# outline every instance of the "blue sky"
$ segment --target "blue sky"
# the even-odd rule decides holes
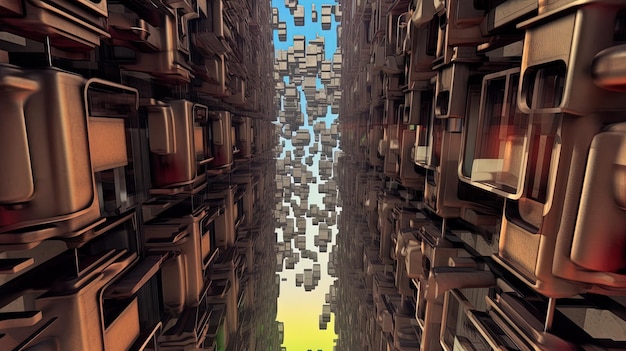
[[[333,19],[330,30],[322,30],[321,25],[321,5],[326,4],[337,5],[334,1],[328,0],[324,1],[306,0],[299,0],[298,4],[304,6],[305,12],[305,25],[297,27],[294,24],[293,17],[288,8],[284,6],[284,0],[272,0],[272,6],[278,8],[280,21],[286,22],[287,26],[287,42],[279,42],[277,32],[274,32],[274,46],[276,50],[282,49],[287,50],[289,46],[293,46],[293,35],[300,34],[305,35],[307,40],[315,39],[316,35],[324,36],[326,41],[326,49],[325,53],[326,59],[330,60],[337,46],[336,28],[337,24]],[[311,5],[316,4],[316,9],[318,13],[318,22],[313,23],[311,19]]]
[[[318,253],[318,261],[321,265],[322,276],[318,286],[312,292],[305,292],[303,287],[295,287],[295,273],[302,273],[304,269],[312,269],[313,261],[306,259],[300,259],[294,270],[283,270],[280,274],[282,278],[278,303],[278,311],[277,320],[284,322],[285,334],[283,345],[289,351],[295,351],[318,350],[331,351],[336,337],[334,330],[334,315],[326,330],[318,330],[318,317],[322,312],[322,306],[325,302],[325,294],[329,292],[329,287],[335,279],[327,274],[328,253]],[[305,14],[305,26],[296,27],[292,16],[289,10],[285,5],[285,0],[273,0],[271,5],[279,10],[279,20],[287,23],[287,41],[283,42],[278,40],[277,30],[274,34],[274,45],[276,50],[286,50],[293,45],[293,35],[304,35],[307,41],[314,39],[319,35],[325,37],[325,58],[331,61],[337,45],[336,29],[337,24],[333,18],[330,30],[321,30],[321,4],[337,5],[333,0],[322,1],[300,0],[298,4],[304,6]],[[318,184],[322,183],[319,177],[319,169],[318,164],[320,157],[319,152],[314,158],[314,165],[307,167],[317,179],[317,184],[309,184],[310,192],[308,198],[309,207],[315,203],[323,210],[322,195],[318,193]],[[306,234],[307,249],[318,251],[313,244],[313,235],[318,233],[318,228],[312,224],[311,218],[307,218]],[[306,100],[300,88],[301,110],[304,115],[305,124],[301,127],[308,129],[311,133],[311,146],[314,142],[313,125],[308,125],[308,119],[305,108]],[[314,123],[324,121],[328,129],[338,115],[331,114],[329,106],[326,117],[317,119]],[[314,2],[318,13],[318,22],[313,23],[311,19],[311,6]],[[335,242],[336,226],[330,226],[332,242],[327,246],[330,253]],[[285,157],[285,151],[293,149],[290,140],[280,139],[285,141],[285,149],[280,157]],[[278,240],[282,241],[283,237],[281,229],[277,229]],[[317,83],[318,90],[323,86],[318,78]],[[308,147],[305,147],[306,156],[309,156]],[[335,211],[340,214],[340,207]],[[299,251],[294,248],[294,253]],[[297,128],[293,127],[294,133]]]

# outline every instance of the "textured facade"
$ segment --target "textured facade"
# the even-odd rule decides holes
[[[0,350],[279,350],[282,327],[275,321],[278,290],[274,268],[274,221],[275,164],[274,151],[278,138],[273,122],[277,114],[273,91],[264,88],[273,84],[272,10],[268,1],[223,0],[141,1],[8,1],[0,1],[0,141],[2,148],[0,159]]]
[[[623,170],[626,142],[624,108],[625,75],[620,67],[624,50],[625,3],[620,1],[574,1],[354,0],[340,2],[343,13],[341,47],[343,58],[340,117],[340,149],[336,177],[342,209],[335,255],[338,259],[337,350],[621,350],[626,348],[624,309],[626,255]]]

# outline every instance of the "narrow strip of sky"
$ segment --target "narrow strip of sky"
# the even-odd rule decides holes
[[[289,351],[323,350],[332,351],[336,336],[334,332],[334,315],[327,326],[329,330],[318,330],[318,318],[328,290],[334,279],[327,274],[328,253],[318,253],[318,258],[322,268],[322,278],[314,291],[305,292],[303,287],[295,287],[295,273],[311,267],[313,262],[306,259],[301,260],[301,264],[297,264],[295,270],[283,270],[280,277],[288,279],[281,282],[281,294],[278,304],[278,320],[284,322],[285,333],[283,346]],[[286,50],[293,45],[293,35],[304,35],[307,43],[318,35],[325,38],[324,59],[331,61],[337,46],[337,24],[333,15],[330,30],[322,30],[321,23],[321,10],[323,4],[338,5],[332,0],[321,1],[307,0],[299,0],[298,5],[304,6],[305,14],[305,26],[295,26],[293,17],[286,6],[284,0],[273,0],[271,5],[279,10],[279,21],[286,22],[287,32],[287,41],[283,42],[278,40],[277,30],[274,34],[274,45],[276,50]],[[317,184],[310,184],[309,205],[316,204],[323,208],[322,197],[319,193]],[[304,123],[302,127],[311,130],[311,145],[314,139],[313,126],[308,124],[308,118],[305,107],[306,100],[301,87],[298,87],[302,103],[301,110],[304,116]],[[313,234],[318,232],[318,227],[312,225],[311,219],[307,217],[307,248],[317,250],[313,244]],[[336,120],[337,114],[331,114],[329,106],[326,116],[317,119],[316,122],[324,121],[327,129]],[[314,165],[310,168],[320,184],[319,171],[319,163],[320,153],[314,156]],[[318,22],[312,22],[311,13],[311,4],[315,4],[318,15]],[[285,151],[294,149],[290,140],[280,139],[286,142],[281,158],[285,156]],[[335,242],[336,226],[332,226],[332,240],[329,244],[329,252]],[[324,87],[318,77],[317,82],[317,89]],[[282,230],[278,229],[279,241],[283,237]],[[309,156],[308,147],[305,147],[306,156]]]

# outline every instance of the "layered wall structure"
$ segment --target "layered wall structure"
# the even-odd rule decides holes
[[[615,66],[623,52],[624,3],[611,1],[463,1],[355,0],[340,2],[343,13],[341,49],[343,56],[339,126],[342,155],[338,160],[336,177],[342,209],[335,253],[338,274],[336,324],[338,350],[525,350],[624,349],[626,338],[623,316],[625,287],[624,207],[621,195],[626,186],[620,175],[625,141],[623,72]]]
[[[277,135],[272,122],[278,114],[272,91],[264,88],[273,84],[273,50],[270,3],[266,2],[213,0],[187,1],[52,1],[1,1],[0,6],[0,105],[4,111],[0,120],[2,147],[0,166],[0,349],[12,350],[279,350],[281,327],[275,320],[278,291],[273,260],[275,241],[273,220]]]

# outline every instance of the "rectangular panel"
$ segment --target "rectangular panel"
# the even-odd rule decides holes
[[[132,301],[117,318],[109,326],[105,331],[104,334],[105,347],[107,351],[125,351],[129,349],[140,332],[139,327],[139,315],[137,299],[135,297]]]
[[[124,120],[120,118],[101,118],[91,117],[89,120],[89,139],[92,168],[96,172],[128,165],[128,161],[126,141],[124,125]]]

